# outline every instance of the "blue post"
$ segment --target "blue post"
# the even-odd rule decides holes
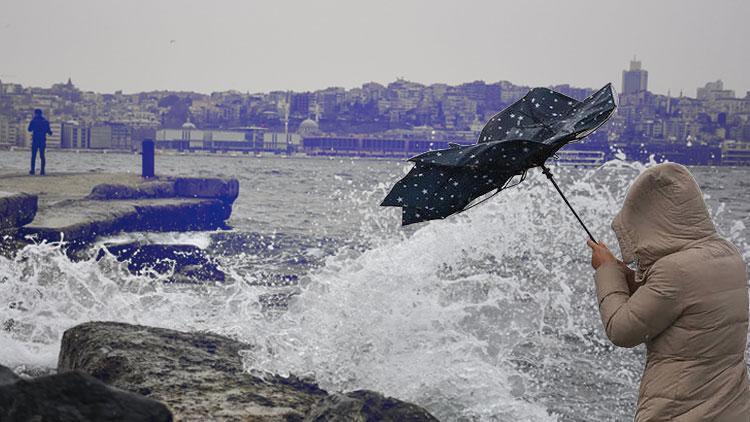
[[[142,140],[142,177],[147,178],[153,178],[155,175],[155,146],[154,141],[149,139]]]

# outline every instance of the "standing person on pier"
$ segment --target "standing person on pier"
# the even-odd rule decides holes
[[[45,175],[45,166],[46,162],[45,158],[46,138],[47,135],[52,135],[52,133],[49,122],[46,118],[43,117],[41,109],[35,109],[33,118],[30,122],[28,128],[28,132],[32,132],[32,146],[31,165],[29,175],[35,175],[35,165],[37,152],[39,153],[41,166],[40,175]]]

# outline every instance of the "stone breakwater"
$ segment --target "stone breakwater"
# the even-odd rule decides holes
[[[232,212],[232,205],[239,193],[239,182],[235,179],[162,177],[151,179],[144,179],[132,174],[66,174],[44,177],[22,176],[0,176],[0,235],[4,250],[11,250],[26,243],[36,241],[58,241],[63,240],[72,246],[83,245],[98,237],[125,231],[166,231],[209,230],[224,227]]]
[[[438,420],[421,407],[366,390],[343,393],[329,393],[308,380],[268,375],[261,378],[247,373],[243,367],[242,354],[252,354],[255,346],[210,333],[188,333],[166,329],[111,322],[89,322],[74,327],[64,332],[57,368],[58,374],[24,381],[5,368],[0,367],[0,420],[29,420],[35,418],[61,420],[173,420],[194,421],[215,420],[242,421],[434,421]],[[55,419],[55,408],[78,417]]]

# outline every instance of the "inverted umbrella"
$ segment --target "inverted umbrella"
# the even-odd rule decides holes
[[[545,88],[533,88],[525,96],[491,118],[481,132],[477,144],[465,145],[453,144],[447,149],[429,151],[408,159],[416,164],[409,173],[396,183],[380,205],[402,207],[402,225],[443,218],[470,208],[469,204],[475,199],[492,191],[499,192],[508,187],[514,176],[521,176],[521,182],[530,168],[541,167],[542,171],[552,183],[592,240],[592,235],[565,197],[544,162],[569,142],[582,139],[602,125],[613,113],[616,107],[615,93],[610,83],[580,102],[558,92]]]

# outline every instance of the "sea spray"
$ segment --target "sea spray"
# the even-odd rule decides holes
[[[593,288],[584,249],[585,238],[543,178],[532,177],[529,181],[466,213],[391,236],[360,234],[371,241],[371,248],[356,257],[332,256],[320,270],[314,271],[287,313],[268,323],[270,336],[254,334],[254,341],[264,346],[247,357],[251,369],[313,376],[327,388],[340,389],[370,388],[420,403],[446,420],[467,419],[492,420],[553,420],[554,409],[569,410],[567,403],[546,403],[553,395],[566,396],[562,385],[550,385],[544,378],[551,372],[565,373],[572,360],[597,362],[599,353],[615,353],[631,359],[630,370],[621,371],[608,387],[624,395],[635,381],[637,372],[632,356],[612,349],[601,336],[593,296]],[[637,175],[639,168],[615,163],[600,171],[605,180],[575,182],[568,186],[572,199],[599,232],[604,232],[601,222],[610,220],[627,187],[609,179]],[[368,228],[398,223],[396,219],[382,211],[362,217]],[[587,376],[592,388],[598,380],[612,378],[610,370],[595,364]],[[576,391],[594,400],[596,390]],[[373,197],[384,194],[385,186],[379,186]]]

